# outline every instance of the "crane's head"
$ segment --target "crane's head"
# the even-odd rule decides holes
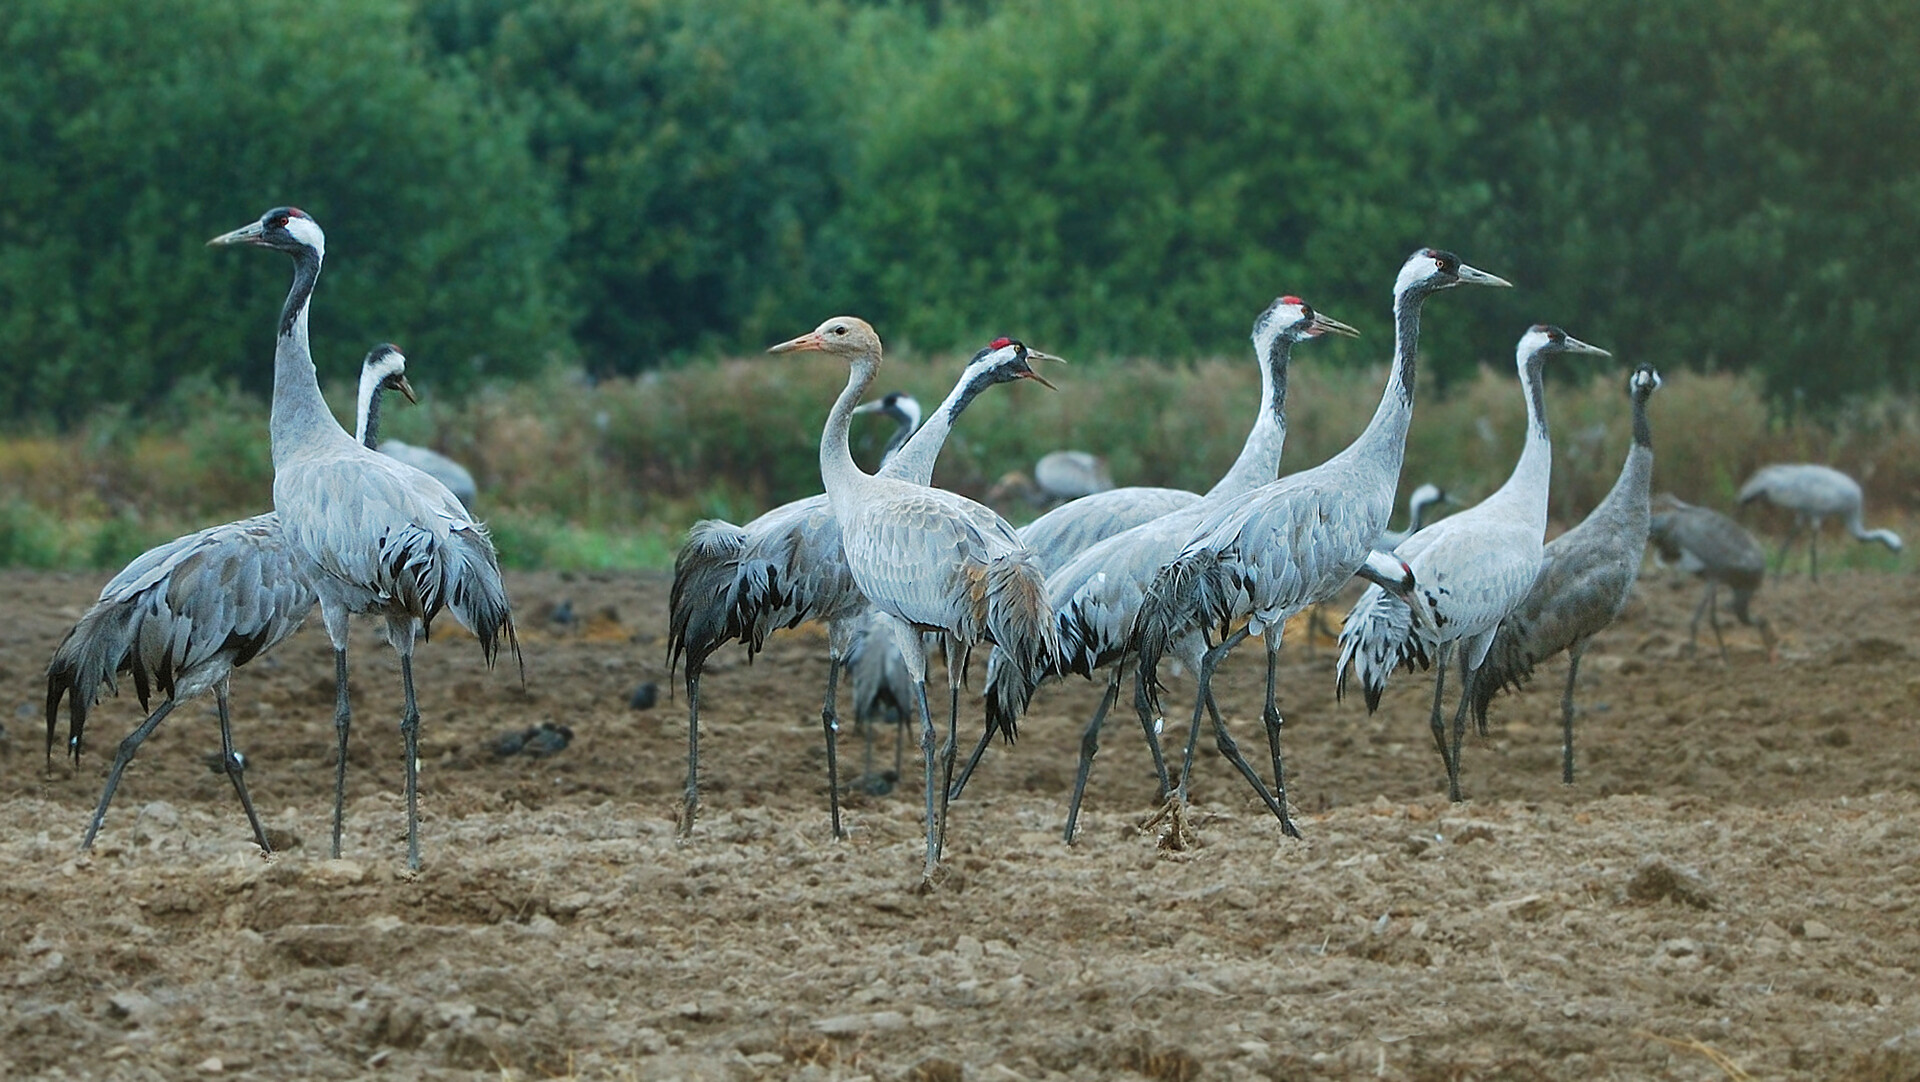
[[[1396,281],[1395,296],[1421,295],[1463,284],[1480,285],[1511,288],[1511,283],[1499,277],[1469,266],[1451,252],[1430,248],[1424,248],[1412,254],[1402,268]]]
[[[1422,483],[1410,495],[1408,501],[1409,507],[1415,509],[1423,509],[1442,502],[1454,502],[1454,498],[1433,483]]]
[[[1275,342],[1282,339],[1293,342],[1321,336],[1329,333],[1358,337],[1360,332],[1350,326],[1319,313],[1297,296],[1287,295],[1278,298],[1256,319],[1251,336],[1256,349],[1264,357]]]
[[[1558,327],[1545,324],[1535,324],[1522,336],[1517,349],[1518,364],[1523,367],[1532,359],[1558,353],[1580,353],[1601,356],[1611,356],[1609,351],[1580,341],[1572,337]]]
[[[1029,348],[1022,342],[1006,337],[1000,337],[976,353],[968,364],[963,380],[969,384],[978,383],[982,386],[1024,379],[1030,379],[1050,389],[1058,389],[1030,367],[1030,361],[1041,360],[1065,363],[1063,359]]]
[[[917,400],[905,392],[893,391],[876,400],[861,404],[854,409],[855,414],[874,412],[884,413],[910,429],[917,429],[922,419],[922,409]]]
[[[1655,368],[1649,364],[1641,363],[1629,378],[1628,387],[1630,397],[1644,402],[1661,386],[1663,381]]]
[[[813,331],[769,348],[768,353],[812,351],[825,352],[850,361],[868,356],[876,361],[881,357],[882,346],[876,331],[864,320],[849,316],[836,316],[825,321]]]
[[[249,245],[276,249],[294,255],[310,253],[317,257],[324,257],[325,240],[323,232],[315,221],[303,211],[293,207],[276,207],[262,215],[258,221],[216,237],[207,242],[209,246]]]
[[[418,403],[417,395],[405,375],[406,359],[398,347],[390,343],[383,343],[369,352],[364,359],[361,380],[363,388],[371,384],[371,390],[375,393],[390,390],[400,392],[410,403]]]

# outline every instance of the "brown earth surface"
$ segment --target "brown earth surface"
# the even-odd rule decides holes
[[[1078,680],[1042,691],[1017,747],[995,748],[955,812],[939,888],[918,894],[918,787],[851,799],[849,841],[828,838],[818,710],[825,640],[814,628],[784,634],[751,666],[732,648],[715,657],[704,686],[705,805],[690,841],[674,837],[684,766],[684,698],[632,710],[628,691],[664,672],[665,577],[515,575],[528,681],[484,670],[473,642],[448,623],[420,655],[425,870],[405,875],[397,666],[371,627],[358,637],[346,861],[325,860],[332,779],[331,654],[317,626],[235,676],[235,723],[253,793],[285,852],[259,856],[228,783],[205,764],[219,742],[210,702],[183,707],[140,752],[91,855],[76,850],[117,740],[139,720],[132,695],[102,703],[81,766],[43,768],[42,666],[105,576],[0,575],[0,1077],[373,1077],[1002,1080],[1056,1078],[1916,1079],[1920,1068],[1920,582],[1866,572],[1772,582],[1755,603],[1784,632],[1781,660],[1770,664],[1751,630],[1729,631],[1730,659],[1682,654],[1695,590],[1650,568],[1634,609],[1597,642],[1584,664],[1578,784],[1559,782],[1558,659],[1526,694],[1497,703],[1491,739],[1468,736],[1465,805],[1449,806],[1426,726],[1427,679],[1399,677],[1377,717],[1333,700],[1330,651],[1289,647],[1282,672],[1289,778],[1305,839],[1289,840],[1205,740],[1194,791],[1199,847],[1169,852],[1153,829],[1148,759],[1130,716],[1109,724],[1077,846],[1058,839],[1081,724],[1101,689]],[[1228,662],[1220,699],[1246,750],[1262,749],[1258,650]],[[549,759],[492,754],[499,734],[548,721],[572,726],[573,744]],[[548,618],[567,599],[582,619],[563,627]]]

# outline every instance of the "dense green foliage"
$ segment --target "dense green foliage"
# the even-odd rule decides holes
[[[330,261],[314,316],[323,369],[341,376],[374,340],[402,341],[423,385],[453,389],[570,362],[598,375],[635,373],[684,356],[751,350],[847,309],[870,317],[896,347],[963,348],[1005,331],[1075,357],[1238,354],[1250,319],[1276,292],[1296,292],[1368,331],[1368,358],[1385,354],[1387,281],[1409,249],[1444,245],[1522,288],[1451,307],[1426,330],[1432,371],[1454,379],[1505,353],[1526,323],[1547,318],[1637,361],[1756,371],[1776,400],[1828,403],[1865,391],[1920,388],[1904,344],[1920,336],[1920,139],[1920,21],[1898,0],[1681,0],[1654,6],[1623,0],[1191,0],[217,0],[12,0],[0,21],[0,416],[81,417],[103,400],[149,410],[180,402],[168,389],[193,374],[259,391],[284,267],[199,245],[281,201],[303,205],[330,231]]]

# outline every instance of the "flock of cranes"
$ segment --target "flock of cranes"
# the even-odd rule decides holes
[[[1479,504],[1428,524],[1425,513],[1447,498],[1431,485],[1415,490],[1406,533],[1388,531],[1414,408],[1420,320],[1427,299],[1460,285],[1510,286],[1443,250],[1418,250],[1395,278],[1393,363],[1376,412],[1345,450],[1310,468],[1283,474],[1289,364],[1295,344],[1357,331],[1291,295],[1279,298],[1255,319],[1251,336],[1262,392],[1235,463],[1208,492],[1113,487],[1099,460],[1076,451],[1056,464],[1081,477],[1079,495],[1018,530],[987,506],[931,485],[935,460],[963,410],[989,386],[1043,379],[1033,364],[1059,360],[1005,337],[975,353],[948,396],[930,412],[902,393],[862,403],[883,364],[881,338],[864,320],[839,315],[769,352],[826,355],[848,366],[848,381],[829,411],[819,447],[823,491],[741,524],[698,522],[676,560],[669,615],[669,667],[684,665],[688,746],[681,833],[692,831],[700,804],[700,681],[712,652],[731,641],[757,653],[773,631],[813,620],[827,625],[828,668],[821,715],[831,831],[841,838],[838,683],[845,669],[868,741],[863,785],[874,784],[872,732],[883,716],[915,725],[923,769],[924,885],[934,881],[954,804],[996,735],[1011,743],[1038,687],[1052,678],[1107,672],[1105,692],[1085,727],[1064,832],[1071,843],[1104,722],[1133,676],[1132,704],[1156,769],[1157,797],[1177,819],[1186,803],[1203,720],[1221,753],[1291,836],[1277,662],[1289,619],[1326,603],[1357,577],[1370,584],[1343,622],[1337,689],[1356,679],[1372,711],[1396,668],[1435,669],[1430,725],[1453,800],[1461,799],[1461,743],[1470,711],[1484,734],[1490,701],[1561,650],[1570,656],[1562,707],[1565,782],[1573,782],[1574,691],[1585,646],[1625,608],[1650,537],[1663,558],[1707,580],[1701,607],[1719,640],[1717,589],[1732,588],[1734,613],[1775,646],[1770,625],[1747,610],[1766,568],[1757,541],[1719,513],[1671,500],[1652,513],[1653,439],[1646,408],[1661,378],[1644,364],[1628,380],[1634,438],[1617,483],[1582,524],[1545,543],[1552,450],[1545,409],[1544,366],[1558,355],[1609,356],[1549,324],[1528,328],[1515,351],[1527,436],[1508,481]],[[413,396],[399,349],[381,345],[364,360],[353,435],[338,425],[321,397],[308,343],[309,303],[325,257],[325,234],[304,212],[284,206],[208,243],[277,249],[293,259],[294,281],[277,323],[272,407],[273,511],[180,538],[143,554],[110,582],[58,649],[48,669],[48,758],[63,702],[68,712],[67,752],[78,760],[90,711],[128,675],[148,716],[120,745],[82,845],[91,845],[136,750],[178,705],[213,690],[221,729],[221,768],[234,785],[260,848],[271,849],[247,790],[227,715],[231,671],[287,639],[317,604],[334,653],[336,757],[331,854],[341,855],[349,730],[348,623],[353,615],[382,618],[402,673],[409,867],[419,868],[418,729],[412,654],[444,609],[475,634],[488,667],[519,643],[493,543],[471,513],[472,475],[438,476],[377,436],[383,392]],[[1898,535],[1863,526],[1859,485],[1823,466],[1762,469],[1741,491],[1741,502],[1764,498],[1797,512],[1796,538],[1839,516],[1855,537],[1900,548]],[[1256,636],[1266,649],[1264,727],[1270,776],[1241,752],[1213,696],[1212,681],[1227,653]],[[1198,681],[1177,775],[1163,749],[1162,666],[1172,657]],[[983,727],[965,767],[958,770],[962,684],[978,647],[986,647]],[[861,470],[848,447],[853,417],[866,412],[892,418],[896,428],[877,473]],[[945,649],[948,690],[944,738],[928,698],[927,657],[933,646]],[[1446,674],[1457,662],[1461,686],[1450,732],[1443,717]]]

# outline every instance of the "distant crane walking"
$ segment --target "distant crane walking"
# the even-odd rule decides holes
[[[770,348],[772,353],[822,351],[849,364],[849,380],[830,411],[822,436],[820,454],[822,475],[852,577],[873,608],[893,618],[892,631],[913,677],[921,723],[925,778],[926,851],[922,883],[930,886],[944,839],[948,788],[954,763],[959,684],[970,648],[983,641],[997,645],[1017,670],[1042,670],[1055,664],[1060,642],[1046,603],[1044,578],[1010,526],[990,509],[953,493],[900,479],[866,474],[853,462],[847,440],[853,408],[877,375],[882,353],[880,338],[866,322],[841,315],[828,319],[813,331]],[[943,778],[936,772],[936,735],[925,691],[925,652],[921,631],[947,635],[950,705]]]
[[[1900,535],[1889,529],[1867,530],[1863,523],[1863,494],[1858,482],[1841,471],[1818,464],[1780,464],[1763,467],[1744,483],[1737,498],[1742,507],[1756,500],[1764,500],[1795,513],[1795,525],[1779,551],[1777,570],[1783,570],[1791,547],[1804,531],[1808,538],[1810,577],[1817,582],[1817,541],[1824,518],[1840,517],[1852,537],[1859,541],[1880,543],[1896,553],[1904,548]]]
[[[1731,610],[1742,623],[1756,628],[1771,659],[1777,652],[1777,639],[1767,618],[1750,614],[1751,599],[1764,583],[1768,561],[1759,541],[1736,521],[1714,510],[1689,504],[1664,494],[1655,503],[1656,512],[1650,519],[1650,538],[1660,559],[1706,581],[1706,588],[1690,622],[1687,652],[1690,657],[1697,649],[1697,630],[1703,614],[1707,616],[1723,661],[1729,657],[1717,617],[1717,593],[1723,584],[1732,592]]]
[[[282,251],[294,260],[294,281],[277,324],[274,389],[270,419],[274,468],[274,504],[291,550],[314,567],[313,583],[335,656],[337,764],[331,853],[341,854],[350,714],[347,664],[348,624],[352,613],[386,617],[389,640],[399,657],[406,702],[400,726],[405,745],[409,869],[420,868],[418,797],[418,710],[411,667],[417,627],[423,638],[444,608],[476,635],[489,668],[494,664],[502,639],[512,648],[525,676],[509,602],[491,539],[446,487],[425,473],[363,447],[337,425],[321,395],[308,343],[310,299],[324,260],[325,234],[309,215],[293,207],[268,210],[258,221],[210,240],[210,246],[246,245]]]
[[[1241,755],[1218,715],[1212,716],[1216,745],[1262,798],[1288,835],[1299,836],[1288,812],[1280,744],[1281,720],[1272,673],[1287,619],[1339,591],[1354,575],[1365,573],[1381,585],[1408,588],[1404,562],[1377,554],[1372,546],[1392,514],[1413,406],[1420,313],[1426,299],[1436,292],[1463,284],[1508,287],[1509,282],[1465,264],[1452,253],[1426,248],[1412,254],[1397,274],[1393,295],[1395,326],[1394,363],[1374,416],[1352,444],[1319,466],[1275,480],[1211,513],[1149,587],[1129,636],[1138,657],[1136,697],[1158,704],[1160,660],[1186,636],[1247,618],[1248,624],[1206,652],[1196,675],[1199,684],[1180,785],[1173,807],[1185,808],[1196,736],[1216,667],[1230,650],[1251,635],[1262,635],[1269,655],[1269,677],[1263,715],[1274,772],[1274,789],[1270,794]]]
[[[1419,627],[1403,603],[1370,589],[1349,613],[1342,631],[1337,690],[1343,692],[1347,675],[1358,672],[1370,712],[1376,709],[1387,678],[1396,666],[1433,663],[1437,673],[1430,725],[1447,772],[1450,799],[1460,802],[1459,753],[1475,682],[1501,621],[1523,600],[1538,575],[1543,557],[1552,454],[1544,402],[1544,362],[1558,353],[1609,354],[1546,324],[1535,324],[1521,338],[1515,353],[1529,420],[1526,442],[1509,480],[1482,503],[1427,526],[1394,550],[1412,569],[1417,592],[1434,614],[1431,622]],[[1464,685],[1449,747],[1441,712],[1446,670],[1457,650]]]
[[[1568,676],[1562,699],[1563,745],[1563,783],[1574,781],[1573,719],[1575,686],[1581,660],[1591,639],[1615,620],[1630,600],[1644,555],[1649,526],[1649,491],[1654,461],[1647,403],[1662,381],[1652,366],[1641,364],[1627,381],[1632,407],[1632,442],[1616,484],[1586,519],[1545,546],[1541,567],[1525,598],[1500,624],[1471,696],[1479,730],[1484,733],[1489,702],[1504,687],[1521,688],[1536,667],[1563,649],[1569,656]]]
[[[756,654],[772,631],[815,619],[827,623],[830,660],[822,723],[828,754],[831,825],[836,837],[845,836],[840,822],[837,759],[837,691],[840,672],[870,609],[848,569],[839,526],[827,495],[822,494],[781,505],[741,527],[715,519],[696,523],[677,558],[670,601],[669,668],[685,657],[689,717],[688,771],[679,831],[690,833],[698,806],[698,735],[699,685],[707,658],[724,643],[738,639]],[[1030,378],[1051,387],[1030,368],[1029,359],[1057,360],[1004,337],[977,353],[943,403],[881,467],[880,475],[922,485],[930,483],[936,459],[958,417],[981,391],[995,384]]]
[[[229,705],[230,672],[272,649],[300,627],[316,601],[307,566],[288,548],[277,514],[270,512],[175,539],[140,555],[103,588],[96,603],[67,634],[47,666],[46,755],[50,763],[62,699],[69,707],[67,753],[78,764],[87,720],[103,689],[118,693],[118,675],[131,675],[143,711],[151,709],[150,694],[156,689],[167,698],[118,747],[99,802],[80,847],[91,849],[122,776],[139,748],[176,707],[214,690],[221,734],[220,766],[235,788],[262,852],[273,851],[250,799],[243,776],[244,764],[232,741]],[[394,346],[382,345],[366,355],[359,384],[357,437],[366,442],[377,423],[381,390],[393,389],[413,400],[414,394],[404,375],[405,359]]]

